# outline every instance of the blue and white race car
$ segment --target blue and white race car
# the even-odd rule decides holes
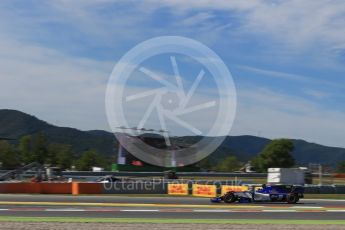
[[[251,186],[249,190],[242,192],[238,192],[230,191],[223,195],[218,197],[212,198],[210,202],[218,203],[223,201],[226,203],[232,203],[237,201],[241,203],[260,202],[286,202],[290,204],[294,204],[298,202],[300,198],[304,198],[304,189],[302,186],[288,185],[267,185],[263,184],[260,189],[256,190],[257,186]]]

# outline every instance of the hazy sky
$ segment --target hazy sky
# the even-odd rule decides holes
[[[271,138],[285,137],[302,139],[327,145],[345,147],[345,1],[341,0],[241,1],[226,0],[222,1],[201,0],[195,1],[177,0],[173,1],[155,0],[140,1],[120,0],[75,0],[29,1],[2,0],[0,6],[0,107],[20,110],[38,117],[55,125],[75,127],[83,130],[98,129],[109,129],[105,113],[104,99],[107,82],[114,66],[127,51],[140,42],[156,36],[173,35],[188,37],[200,41],[216,52],[225,62],[232,74],[238,93],[237,113],[231,135],[258,135]],[[211,83],[209,89],[205,86],[199,93],[198,100],[210,101],[213,97]],[[151,65],[152,70],[168,76],[170,65],[154,61],[157,66]],[[199,124],[206,124],[213,119],[212,113],[205,116],[192,115]],[[198,73],[190,68],[186,68],[184,81],[194,79]],[[153,85],[137,84],[128,89],[140,91]],[[184,134],[183,130],[175,127],[171,128],[175,134]],[[142,114],[140,106],[133,113]],[[184,61],[177,57],[177,62],[182,65]]]

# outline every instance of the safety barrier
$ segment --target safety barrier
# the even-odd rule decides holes
[[[104,176],[112,175],[118,177],[163,177],[165,172],[131,172],[123,171],[119,172],[107,171],[96,172],[88,171],[63,171],[62,176],[66,178],[98,178]],[[215,178],[215,177],[222,178],[226,177],[229,178],[267,178],[267,173],[228,173],[206,172],[176,172],[177,177],[191,177],[206,178],[206,179],[210,177]],[[34,171],[28,171],[22,176],[30,178],[38,173]],[[0,170],[0,175],[8,172],[11,170]],[[328,175],[323,175],[324,178]]]
[[[177,181],[173,182],[157,181],[154,180],[150,181],[138,181],[134,180],[132,181],[120,181],[112,183],[85,183],[75,182],[71,183],[55,182],[30,183],[28,182],[12,183],[0,182],[0,193],[16,193],[39,194],[71,194],[75,195],[84,194],[160,194],[183,195],[191,195],[203,197],[211,197],[226,193],[228,191],[246,191],[248,186],[228,185],[220,183],[213,184],[205,183],[201,184],[190,181],[189,183]],[[345,194],[345,185],[336,185],[310,186],[305,186],[305,194]]]
[[[103,194],[103,188],[102,184],[96,183],[28,183],[24,182],[22,183],[0,183],[0,193],[10,193],[41,194],[72,194],[76,195],[81,194]]]
[[[186,184],[183,186],[188,186],[189,190],[189,194],[183,193],[187,195],[189,195],[190,194],[194,196],[208,197],[215,196],[224,194],[229,191],[235,191],[237,192],[244,191],[248,190],[249,187],[247,185],[243,186],[231,185],[227,185],[217,184],[213,185],[205,184],[195,184],[191,183],[193,184]],[[310,186],[305,186],[305,194],[345,194],[345,185],[324,185],[318,186],[316,185],[312,186],[308,185]],[[256,189],[260,189],[262,187],[256,187]],[[169,194],[174,195],[176,195],[169,192],[168,193]]]
[[[85,183],[73,182],[72,185],[72,192],[70,192],[74,195],[87,194],[102,194],[103,192],[103,184],[101,183]]]
[[[72,187],[70,183],[37,183],[37,185],[40,189],[40,193],[43,194],[71,194],[71,191]]]
[[[28,183],[22,182],[24,183],[0,183],[0,193],[20,193],[39,194],[71,194],[72,189],[71,184],[72,183]]]
[[[164,182],[160,180],[156,181],[154,180],[142,181],[138,181],[132,180],[134,181],[119,181],[112,183],[105,183],[102,185],[103,193],[106,194],[167,194],[167,191],[168,183]]]
[[[337,173],[339,174],[335,174],[334,177],[335,178],[345,178],[345,173]]]
[[[305,186],[305,193],[308,194],[345,194],[345,185],[323,185],[319,186]]]

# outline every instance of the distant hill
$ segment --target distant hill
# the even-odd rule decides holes
[[[19,111],[2,109],[0,112],[0,137],[19,138],[25,135],[34,134],[38,132],[43,132],[47,137],[50,142],[68,144],[72,145],[75,151],[79,153],[88,149],[95,149],[104,154],[114,156],[117,152],[117,142],[112,133],[101,130],[81,131],[77,129],[64,127],[60,127],[52,125],[35,117]],[[227,136],[222,144],[214,153],[210,155],[210,160],[215,163],[220,161],[231,154],[236,156],[242,161],[247,161],[260,152],[270,141],[270,139],[259,137],[245,135],[247,136]],[[298,164],[304,165],[310,162],[334,166],[340,161],[345,159],[345,149],[341,148],[329,147],[300,140],[292,140],[295,146],[293,154]],[[194,143],[202,137],[198,136],[187,136],[185,137],[177,137],[175,140],[186,145]]]
[[[76,152],[82,152],[89,149],[95,149],[104,154],[112,154],[116,151],[114,149],[117,144],[113,135],[110,133],[103,131],[81,131],[73,128],[59,127],[49,124],[35,117],[19,111],[11,110],[0,110],[0,137],[8,137],[18,139],[23,136],[30,135],[40,132],[44,133],[47,137],[48,141],[55,143],[70,144]]]

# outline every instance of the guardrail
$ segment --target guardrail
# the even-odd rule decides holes
[[[65,177],[99,177],[103,176],[112,175],[119,177],[163,177],[165,172],[123,172],[103,171],[99,172],[85,171],[63,171],[62,174]],[[266,178],[268,173],[233,173],[211,172],[176,172],[177,177],[216,177],[214,178],[221,177],[228,177],[235,178],[233,177],[244,178]],[[27,171],[25,175],[31,176],[35,175],[35,171]],[[11,170],[0,170],[0,175],[8,173]],[[323,174],[322,177],[329,177],[334,176],[331,174]],[[317,177],[320,175],[313,172],[312,177]]]
[[[120,177],[162,177],[164,176],[164,172],[118,172],[106,171],[100,172],[78,171],[65,171],[61,173],[66,177],[69,176],[101,176],[112,175]],[[177,177],[263,177],[261,178],[267,177],[267,173],[226,173],[206,172],[176,172]]]
[[[67,177],[69,176],[74,177],[72,176],[84,177],[82,176],[91,177],[89,176],[99,177],[108,175],[112,175],[120,177],[162,177],[164,176],[164,172],[123,172],[103,171],[99,172],[87,171],[64,171],[63,170],[62,175]],[[267,173],[229,173],[209,172],[176,172],[176,175],[180,177],[267,177]],[[0,170],[0,174],[5,174],[9,172],[9,170]],[[33,171],[27,171],[26,174],[29,175],[33,175],[36,173]]]

